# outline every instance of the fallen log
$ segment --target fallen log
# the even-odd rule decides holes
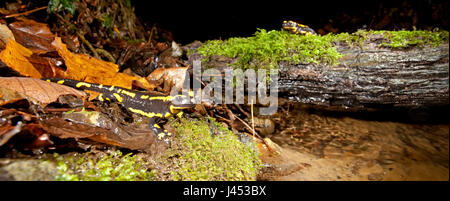
[[[445,44],[437,47],[428,47],[399,50],[384,48],[379,48],[369,45],[367,49],[342,47],[337,50],[345,55],[340,61],[341,65],[333,66],[302,64],[292,65],[284,63],[280,64],[279,97],[286,97],[297,102],[328,106],[337,106],[347,108],[386,108],[395,107],[414,108],[449,105],[449,45]]]
[[[302,63],[294,64],[282,61],[278,65],[279,70],[278,89],[279,97],[288,99],[296,102],[337,109],[343,109],[347,111],[357,111],[371,109],[379,109],[402,108],[410,109],[434,107],[448,107],[449,101],[449,42],[435,46],[430,45],[402,48],[393,48],[380,46],[380,42],[375,39],[365,41],[362,46],[352,45],[345,43],[338,43],[334,44],[340,54],[344,54],[337,65]],[[236,60],[222,56],[213,56],[206,62],[202,60],[202,66],[212,66],[222,70]],[[188,57],[191,65],[194,59],[203,59],[204,57],[195,52]],[[199,43],[194,45],[198,47]]]

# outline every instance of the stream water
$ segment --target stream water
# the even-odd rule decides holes
[[[331,116],[315,114],[298,107],[278,113],[274,118],[279,126],[273,134],[268,137],[282,148],[283,152],[279,158],[272,162],[272,172],[267,176],[263,176],[263,180],[363,180],[449,180],[449,124],[411,123],[405,123],[392,121],[366,120],[344,116]]]

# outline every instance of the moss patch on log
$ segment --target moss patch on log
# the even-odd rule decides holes
[[[413,46],[417,46],[422,47],[425,45],[431,45],[435,47],[441,44],[449,41],[449,31],[371,31],[372,34],[382,34],[387,41],[380,44],[380,46],[390,47],[395,48],[405,48]]]
[[[195,51],[204,56],[204,62],[208,62],[212,56],[219,55],[235,59],[231,65],[236,68],[241,68],[243,69],[252,68],[256,69],[261,68],[272,69],[277,68],[279,62],[287,62],[295,64],[300,63],[307,63],[331,65],[331,66],[339,64],[339,60],[343,55],[336,49],[336,44],[341,43],[345,43],[351,46],[359,46],[363,48],[364,43],[375,36],[380,36],[378,43],[380,48],[406,48],[418,46],[422,47],[426,45],[431,45],[436,46],[443,43],[448,43],[449,37],[449,32],[436,30],[434,31],[367,31],[361,30],[354,33],[345,33],[321,35],[295,35],[283,30],[277,30],[267,31],[263,29],[258,29],[254,35],[250,37],[240,37],[230,38],[226,40],[213,40],[207,41]]]
[[[220,55],[232,58],[236,58],[236,62],[231,65],[245,69],[250,68],[265,68],[270,69],[278,67],[278,62],[285,61],[296,63],[304,62],[307,63],[327,63],[332,64],[336,62],[341,56],[329,39],[329,37],[314,35],[309,36],[297,35],[292,34],[283,30],[279,31],[275,30],[269,31],[260,28],[252,37],[241,37],[231,38],[227,40],[211,40],[206,42],[197,50],[199,54],[204,55],[207,61],[211,56]]]

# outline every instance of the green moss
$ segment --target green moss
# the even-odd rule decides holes
[[[324,37],[316,35],[309,36],[297,35],[291,34],[285,31],[276,31],[278,30],[267,31],[263,29],[258,29],[254,36],[245,38],[231,38],[225,41],[219,40],[214,40],[208,41],[202,46],[198,48],[198,53],[204,56],[208,59],[214,55],[221,55],[238,59],[232,65],[236,67],[249,68],[277,68],[279,62],[284,61],[295,63],[327,63],[332,64],[336,62],[341,56],[333,46],[329,37]]]
[[[396,48],[405,48],[413,46],[417,46],[422,47],[427,44],[435,47],[444,42],[449,42],[449,31],[371,31],[372,34],[381,34],[385,37],[386,41],[380,44],[380,46]]]
[[[205,57],[205,62],[209,61],[213,55],[220,55],[236,59],[232,66],[242,68],[277,68],[280,61],[284,61],[292,63],[305,63],[337,65],[339,60],[343,55],[336,50],[335,43],[345,43],[351,46],[358,46],[363,47],[364,42],[376,35],[381,35],[380,47],[401,48],[416,46],[432,45],[436,46],[444,42],[448,42],[449,35],[449,31],[358,31],[354,33],[350,33],[328,34],[323,36],[317,35],[308,36],[292,34],[282,30],[277,30],[267,31],[263,29],[258,29],[254,36],[241,38],[239,37],[226,40],[216,40],[206,41],[202,46],[197,49],[197,52]]]
[[[100,157],[92,153],[76,154],[72,156],[63,156],[56,154],[54,156],[56,160],[59,173],[55,180],[70,181],[110,181],[114,180],[119,181],[153,180],[155,177],[155,172],[148,169],[146,163],[139,157],[130,153],[122,156],[122,152],[118,150],[106,155]]]
[[[176,128],[178,141],[175,145],[174,151],[167,153],[166,157],[172,159],[172,171],[170,172],[172,180],[255,180],[261,163],[255,148],[250,145],[246,145],[240,142],[237,137],[229,130],[218,123],[212,118],[208,119],[210,125],[204,121],[193,119],[187,119],[183,118],[172,126]]]

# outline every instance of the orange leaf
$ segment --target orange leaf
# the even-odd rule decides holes
[[[148,82],[146,83],[142,83],[143,79],[139,77],[133,76],[126,74],[118,72],[119,68],[116,64],[97,59],[88,55],[80,54],[75,54],[71,52],[67,49],[66,45],[62,43],[61,38],[56,37],[52,44],[57,50],[59,54],[64,60],[67,67],[65,78],[77,80],[82,80],[88,82],[105,84],[106,85],[113,85],[131,89],[133,80],[138,80],[145,86],[149,86]]]
[[[1,60],[6,64],[23,75],[28,76],[35,78],[42,78],[42,74],[37,70],[29,60],[29,58],[33,53],[32,51],[24,47],[15,41],[11,39],[10,39],[6,45],[6,49],[1,52],[0,53],[0,60]]]
[[[51,63],[51,58],[46,58],[35,54],[30,50],[13,40],[9,40],[5,49],[0,54],[0,59],[6,64],[23,75],[35,78],[40,78],[51,75],[71,79],[108,85],[113,85],[131,89],[132,87],[133,80],[137,80],[143,88],[150,89],[154,88],[154,86],[150,85],[145,78],[130,75],[118,72],[119,68],[116,64],[94,58],[88,55],[80,54],[74,54],[67,49],[66,45],[62,43],[61,38],[56,37],[52,44],[56,49],[64,61],[67,68],[68,69],[64,72]]]

